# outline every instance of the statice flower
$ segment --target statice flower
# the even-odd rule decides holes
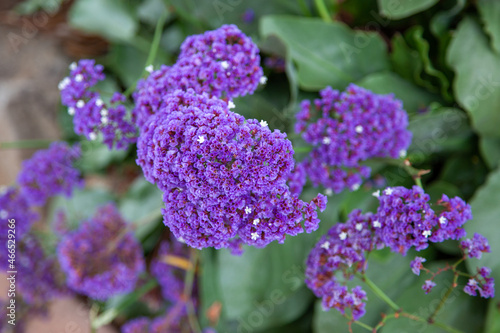
[[[80,156],[80,148],[76,145],[72,147],[63,142],[53,142],[48,149],[38,151],[29,159],[23,162],[21,171],[18,176],[18,181],[22,194],[32,205],[43,206],[49,197],[63,194],[68,197],[71,195],[74,188],[83,186],[83,180],[78,169],[74,168],[74,163]]]
[[[427,261],[426,260],[425,258],[419,257],[417,256],[412,262],[411,260],[410,266],[412,270],[412,272],[416,275],[420,275],[420,271],[423,267],[423,262]]]
[[[58,247],[58,257],[62,270],[67,274],[67,285],[76,291],[98,300],[104,300],[117,294],[130,292],[134,289],[140,273],[144,270],[145,266],[141,247],[131,231],[127,230],[127,225],[114,205],[109,204],[98,209],[93,219],[83,222],[79,228],[65,235]]]
[[[472,218],[471,207],[462,200],[461,198],[457,197],[451,199],[447,196],[443,194],[441,199],[436,203],[445,209],[438,215],[439,227],[433,234],[431,237],[431,242],[441,242],[448,239],[452,239],[455,240],[460,239],[466,236],[466,231],[462,228],[463,224]]]
[[[100,94],[96,91],[92,90],[98,82],[105,79],[102,65],[96,65],[94,60],[84,59],[70,65],[70,75],[62,80],[59,86],[62,104],[68,107],[68,113],[74,117],[73,120],[75,133],[86,136],[87,139],[92,141],[97,139],[99,134],[103,136],[103,142],[111,149],[114,145],[118,149],[126,149],[130,144],[135,142],[137,129],[128,118],[126,107],[122,104],[125,100],[125,96],[119,93],[115,93],[108,103],[104,102]]]
[[[322,195],[314,202],[306,203],[291,194],[286,182],[293,165],[293,149],[285,134],[278,131],[272,132],[264,122],[245,118],[230,111],[224,101],[195,93],[192,89],[186,92],[178,90],[168,97],[164,108],[148,120],[138,141],[138,163],[142,168],[146,178],[164,191],[163,199],[166,205],[163,211],[164,221],[177,238],[196,248],[211,247],[229,247],[236,238],[248,244],[263,247],[275,240],[283,242],[286,234],[295,235],[304,231],[300,223],[305,215],[304,227],[308,233],[315,230],[319,222],[315,208],[319,205],[324,208],[326,199]]]
[[[350,291],[343,283],[351,279],[357,273],[362,273],[366,268],[366,253],[384,247],[380,240],[376,235],[373,225],[375,216],[370,213],[362,214],[360,210],[354,210],[349,216],[347,222],[334,225],[320,240],[312,250],[307,260],[306,277],[305,283],[314,292],[316,296],[322,298],[322,304],[324,309],[335,308],[344,314],[346,309],[351,309],[355,320],[359,319],[364,313],[366,295],[359,285]],[[341,275],[336,273],[341,271]]]
[[[21,278],[18,280],[19,290],[25,303],[31,305],[42,305],[55,298],[64,294],[66,290],[61,280],[58,280],[58,277],[62,277],[56,259],[46,255],[38,240],[32,236],[28,236],[18,243],[18,248],[16,262],[16,269]]]
[[[312,145],[312,151],[301,163],[314,186],[322,185],[336,193],[340,192],[345,188],[352,190],[358,189],[364,179],[370,175],[370,167],[360,165],[365,160],[377,157],[386,157],[397,158],[404,155],[411,141],[411,132],[407,131],[408,117],[402,107],[402,103],[391,95],[378,95],[352,84],[342,93],[329,87],[319,92],[321,99],[316,99],[313,106],[310,101],[306,100],[301,103],[301,111],[296,115],[297,121],[295,131],[302,134],[302,138],[308,143]]]
[[[158,111],[167,102],[163,100],[165,95],[177,89],[186,90],[191,89],[200,94],[205,93],[209,95],[228,100],[253,93],[264,78],[260,62],[259,50],[250,38],[244,34],[234,25],[224,25],[218,29],[189,37],[183,42],[178,60],[173,66],[162,66],[159,70],[152,72],[148,78],[139,81],[134,96],[136,106],[132,112],[133,119],[140,129],[150,116]]]
[[[151,320],[149,318],[143,317],[139,317],[141,318],[136,318],[129,321],[124,324],[121,328],[121,333],[148,333]]]
[[[184,286],[184,279],[182,270],[179,268],[174,266],[176,260],[174,259],[188,261],[187,247],[183,244],[172,237],[169,242],[165,241],[160,244],[159,252],[152,262],[150,270],[152,274],[157,280],[161,288],[163,298],[171,302],[176,302],[180,300]]]
[[[472,239],[466,239],[461,242],[460,247],[469,258],[475,258],[479,259],[482,257],[482,253],[489,253],[491,250],[487,239],[483,236],[477,233],[475,233]]]
[[[436,283],[431,280],[426,280],[424,284],[423,286],[422,284],[422,288],[425,292],[427,295],[436,285]]]
[[[494,279],[490,277],[491,271],[488,267],[482,267],[478,269],[478,273],[474,276],[468,280],[468,282],[464,288],[464,292],[472,296],[476,296],[478,290],[481,297],[486,298],[494,297],[495,292],[494,287]]]

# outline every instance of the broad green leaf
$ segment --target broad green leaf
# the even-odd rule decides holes
[[[462,290],[466,282],[465,278],[459,280],[459,286],[453,289],[450,295],[435,318],[438,321],[463,332],[479,332],[484,318],[485,303],[478,299],[465,294]],[[418,278],[410,288],[402,289],[395,302],[401,306],[404,312],[426,319],[435,311],[438,305],[450,286],[453,276],[449,270],[436,276],[434,282],[437,284],[428,295],[420,288],[430,276],[422,272]],[[446,331],[434,325],[430,325],[425,322],[419,322],[400,315],[400,318],[387,320],[382,331],[384,333],[411,333],[415,332],[430,333],[441,333]],[[445,262],[434,262],[431,264],[423,265],[435,272],[438,268],[445,266]]]
[[[388,69],[388,63],[386,46],[383,40],[377,33],[361,31],[354,31],[340,22],[326,23],[318,19],[283,16],[266,16],[261,21],[260,30],[262,37],[275,36],[280,38],[287,47],[290,56],[297,66],[298,85],[305,90],[319,90],[330,84],[333,88],[343,89],[350,83],[359,80],[368,74]]]
[[[479,186],[484,183],[488,170],[481,160],[478,156],[470,156],[473,148],[463,149],[469,153],[458,152],[448,157],[445,162],[439,175],[439,179],[448,182],[455,184],[459,189],[462,195],[462,198],[466,200],[471,197]]]
[[[470,202],[472,210],[473,219],[464,225],[469,237],[472,237],[475,232],[487,237],[491,249],[491,253],[485,253],[480,260],[474,259],[468,259],[466,263],[470,272],[476,272],[476,267],[485,266],[492,268],[492,275],[496,281],[500,281],[500,262],[498,259],[498,253],[500,253],[500,228],[498,228],[498,217],[500,214],[500,208],[498,201],[500,190],[500,168],[490,174],[486,182],[476,193]],[[497,305],[500,301],[500,297],[497,292],[497,296],[491,300],[486,325],[485,333],[496,333],[500,328],[500,312]]]
[[[436,101],[436,96],[409,82],[392,72],[381,72],[368,75],[360,81],[357,84],[374,92],[380,94],[385,94],[394,93],[395,97],[403,101],[403,108],[410,113],[416,113],[420,110],[426,109],[430,103]]]
[[[435,5],[440,0],[378,0],[380,14],[389,18],[396,20],[404,18],[415,14],[423,11]]]
[[[419,85],[427,88],[420,77],[420,74],[423,69],[423,63],[419,56],[418,52],[409,46],[403,35],[396,33],[391,41],[392,49],[390,56],[393,71],[405,79],[411,82],[414,82]]]
[[[124,150],[110,150],[107,146],[102,143],[94,141],[83,141],[80,143],[81,151],[81,158],[74,165],[86,173],[100,171],[111,163],[121,161],[124,159],[128,152]]]
[[[121,40],[123,41],[131,38],[136,34],[138,27],[138,23],[133,8],[131,8],[128,1],[120,0],[78,0],[72,5],[68,14],[69,24],[73,27],[89,33],[95,33],[114,41]]]
[[[500,138],[494,138],[482,137],[479,141],[481,154],[484,160],[490,169],[494,169],[498,167],[500,163]]]
[[[116,73],[125,85],[129,86],[135,83],[142,74],[144,70],[144,66],[147,58],[147,50],[140,50],[128,44],[113,43],[110,51],[105,58],[105,65]],[[147,46],[149,49],[149,44]]]
[[[500,2],[493,0],[479,0],[477,4],[478,9],[485,27],[486,32],[490,35],[492,48],[498,53],[500,53]]]
[[[472,125],[479,135],[500,138],[500,132],[497,124],[500,122],[500,71],[500,56],[494,53],[489,45],[488,39],[478,23],[470,18],[465,18],[459,25],[448,51],[447,60],[456,73],[455,80],[453,86],[456,97],[461,106],[465,108],[469,113],[472,121]]]

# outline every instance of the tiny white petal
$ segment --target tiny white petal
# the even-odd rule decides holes
[[[373,192],[372,195],[377,198],[381,197],[380,196],[380,190],[376,190],[378,191]]]
[[[329,241],[325,241],[320,247],[324,249],[328,250],[330,246],[330,242]]]
[[[422,232],[422,235],[426,237],[427,238],[431,235],[431,231],[430,230],[426,230]]]
[[[360,184],[359,183],[355,183],[357,184],[352,185],[351,190],[354,191],[358,190],[360,188]]]
[[[447,218],[443,216],[442,215],[439,219],[440,224],[445,224],[447,222]]]
[[[85,104],[86,103],[82,100],[78,100],[76,104],[77,107],[79,108],[83,108]]]
[[[345,240],[347,237],[347,233],[345,232],[341,232],[339,235],[340,240]]]
[[[356,126],[355,129],[356,133],[362,133],[363,131],[363,127],[360,125]]]
[[[322,142],[327,145],[331,143],[331,138],[329,137],[325,137],[327,136],[323,137]]]
[[[357,223],[355,227],[357,229],[355,230],[361,231],[363,228],[363,224],[361,223]]]
[[[6,219],[8,216],[8,212],[5,210],[0,210],[0,218],[2,219]]]
[[[330,196],[333,194],[333,190],[330,188],[326,188],[325,191],[325,195]]]
[[[246,206],[245,208],[245,212],[246,214],[250,214],[252,211],[252,209],[250,207]]]
[[[145,70],[150,73],[152,73],[152,72],[154,69],[153,65],[150,65],[146,67]]]
[[[101,105],[102,107],[103,103],[102,99],[97,99],[95,103],[95,105],[100,107]]]
[[[88,136],[91,141],[93,141],[97,139],[97,136],[94,132],[90,132]]]
[[[222,68],[225,69],[229,68],[229,63],[226,61],[222,61],[221,64]]]
[[[391,195],[393,193],[393,189],[389,187],[385,189],[384,192],[385,195]]]
[[[75,81],[78,82],[84,81],[83,80],[83,75],[81,74],[77,74],[75,77]]]
[[[65,77],[58,85],[59,90],[63,90],[70,82],[70,79],[67,77]]]
[[[261,126],[264,127],[268,126],[268,125],[267,121],[261,120],[260,123]]]
[[[479,283],[474,279],[469,279],[468,284],[472,286],[475,286]]]
[[[262,76],[259,81],[261,85],[265,85],[266,84],[268,79],[267,78],[266,76]]]
[[[178,240],[178,241],[182,243],[185,243],[185,240],[181,237],[180,237],[176,239]]]
[[[74,62],[73,62],[69,65],[69,69],[71,70],[75,70],[77,68],[77,64]]]
[[[251,239],[253,240],[257,240],[259,237],[258,233],[256,232],[252,233],[251,234]]]
[[[100,111],[101,116],[107,116],[108,114],[108,110],[104,108]]]
[[[198,136],[198,139],[197,140],[200,144],[204,142],[205,140],[204,136]]]
[[[101,117],[101,121],[103,124],[107,124],[109,120],[107,116],[103,116]]]
[[[402,149],[399,153],[400,158],[403,158],[407,156],[407,151],[403,149],[403,151]]]
[[[72,107],[68,107],[68,114],[72,116],[75,114],[75,109]]]
[[[373,227],[375,228],[379,228],[381,227],[381,223],[377,220],[373,221]]]
[[[261,219],[257,218],[253,220],[253,224],[255,225],[259,224],[260,220]]]
[[[231,109],[235,108],[235,106],[234,102],[230,101],[228,103],[228,108]]]

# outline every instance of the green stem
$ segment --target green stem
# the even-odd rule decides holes
[[[311,12],[305,0],[299,0],[298,2],[303,14],[308,17],[312,16]]]
[[[122,311],[138,301],[142,296],[157,286],[157,281],[153,279],[147,283],[140,288],[125,297],[122,301],[112,308],[105,311],[100,315],[95,318],[92,323],[92,327],[96,329],[113,321],[120,313]]]
[[[358,321],[352,321],[359,326],[364,328],[371,332],[375,329],[370,326],[362,322]]]
[[[436,308],[433,312],[428,318],[428,323],[433,323],[435,317],[443,306],[457,284],[458,274],[454,273],[454,278],[452,283]]]
[[[382,300],[386,302],[392,309],[396,311],[400,311],[401,308],[384,293],[380,288],[365,275],[362,275],[362,281],[366,283],[369,288]]]
[[[56,140],[37,139],[33,139],[35,140],[25,140],[6,142],[0,142],[0,149],[37,149],[48,148],[50,144],[51,143],[55,141]]]
[[[433,322],[432,324],[450,333],[464,333],[463,331],[455,329],[443,323],[439,322]]]
[[[332,20],[327,8],[323,0],[314,0],[316,7],[320,15],[323,20],[324,21],[329,23],[333,21]]]
[[[143,70],[142,76],[144,76],[147,72],[145,68],[153,64],[156,57],[161,39],[162,34],[165,23],[168,17],[168,11],[166,10],[161,16],[158,21],[156,26],[154,35],[146,62],[144,68],[144,72]],[[136,83],[132,84],[123,94],[128,97],[135,89]]]
[[[187,272],[185,278],[184,292],[183,294],[186,300],[186,303],[188,315],[188,320],[191,327],[194,333],[201,333],[202,331],[197,319],[195,311],[193,304],[191,300],[193,286],[197,263],[199,258],[199,250],[191,249],[191,268]]]

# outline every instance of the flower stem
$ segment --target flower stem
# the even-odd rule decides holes
[[[0,149],[37,149],[48,148],[50,144],[51,143],[55,141],[56,140],[35,139],[33,140],[25,140],[6,142],[0,142]]]
[[[184,291],[183,295],[185,298],[186,306],[187,308],[188,320],[192,330],[195,333],[201,333],[202,331],[199,325],[196,315],[195,311],[194,306],[191,300],[193,286],[196,269],[197,264],[199,257],[199,250],[195,249],[191,249],[191,267],[186,273],[184,284]]]
[[[454,276],[453,281],[438,305],[433,312],[428,318],[428,323],[433,323],[435,317],[443,306],[455,287],[457,286],[457,280],[459,275],[455,273]]]
[[[144,68],[150,65],[152,65],[156,57],[159,46],[161,39],[163,28],[168,17],[168,12],[166,9],[165,11],[158,20],[155,30],[154,36]],[[124,93],[128,98],[135,89],[137,83],[132,84]],[[143,70],[142,77],[146,73],[146,69]]]
[[[324,21],[329,23],[333,21],[332,20],[327,8],[323,0],[314,0],[316,7],[320,15],[323,20]]]
[[[366,283],[366,284],[379,298],[387,303],[392,309],[396,311],[400,311],[401,308],[393,301],[373,282],[365,275],[363,273],[362,277],[362,281]]]
[[[358,321],[352,321],[356,324],[361,327],[362,327],[371,332],[375,329],[370,326],[362,322]]]

